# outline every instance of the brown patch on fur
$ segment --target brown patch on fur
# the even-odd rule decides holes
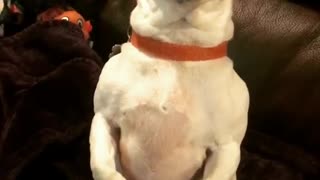
[[[125,137],[121,137],[120,147],[121,157],[121,164],[125,175],[128,179],[132,180],[141,178],[141,173],[145,173],[155,179],[162,177],[167,178],[184,176],[184,174],[179,174],[189,168],[195,171],[193,162],[183,167],[186,161],[193,159],[186,156],[185,150],[189,145],[187,144],[188,134],[190,127],[188,119],[184,113],[169,109],[165,112],[162,111],[160,107],[145,105],[141,105],[127,112],[123,129],[127,130]],[[178,171],[170,173],[170,169],[176,167],[180,167]],[[135,137],[133,141],[125,139],[128,137],[132,138]],[[153,177],[153,173],[157,178]],[[173,155],[176,158],[172,158]]]
[[[131,170],[130,166],[131,162],[129,156],[128,150],[124,144],[123,145],[123,141],[120,140],[119,147],[120,161],[121,167],[123,172],[122,172],[126,179],[129,180],[135,180],[133,172]]]

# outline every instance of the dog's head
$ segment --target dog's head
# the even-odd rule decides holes
[[[231,20],[232,10],[232,0],[137,0],[137,6],[140,10],[144,12],[147,18],[151,18],[153,24],[157,26],[161,26],[174,23],[180,21],[185,21],[194,27],[203,30],[213,29],[213,27],[209,25],[218,21],[223,23]]]
[[[137,5],[131,15],[131,27],[141,35],[153,37],[153,38],[168,42],[206,46],[212,46],[217,45],[232,38],[233,34],[232,9],[232,0],[137,0]]]

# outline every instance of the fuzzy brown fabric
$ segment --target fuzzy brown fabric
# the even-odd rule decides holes
[[[0,180],[25,179],[88,179],[91,175],[89,168],[88,136],[90,123],[93,115],[93,94],[102,66],[102,61],[83,39],[81,30],[74,25],[67,22],[48,22],[40,24],[36,24],[22,32],[0,41],[0,161]]]

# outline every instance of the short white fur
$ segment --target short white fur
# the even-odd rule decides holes
[[[92,122],[90,138],[91,169],[95,180],[122,180],[126,179],[145,180],[189,180],[200,167],[206,158],[205,170],[202,179],[207,180],[235,180],[240,158],[240,146],[246,131],[249,102],[249,93],[246,85],[234,70],[232,61],[227,57],[206,61],[193,62],[189,61],[180,62],[161,59],[147,55],[129,43],[124,43],[122,47],[122,52],[109,60],[104,67],[95,92],[94,101],[95,115]],[[231,39],[233,34],[232,11],[232,0],[226,0],[155,0],[138,0],[138,4],[131,16],[131,23],[133,30],[142,35],[163,41],[179,44],[189,44],[201,46],[214,46]],[[212,156],[206,157],[206,150],[212,151]],[[121,134],[117,134],[117,130],[121,130]]]

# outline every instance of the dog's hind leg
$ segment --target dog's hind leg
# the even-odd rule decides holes
[[[240,147],[239,143],[235,142],[232,142],[225,144],[218,147],[214,151],[209,158],[205,166],[204,178],[202,179],[206,180],[235,180],[236,178],[236,173],[240,160]]]
[[[101,113],[96,113],[92,121],[90,136],[90,164],[92,173],[95,180],[125,180],[125,178],[117,171],[116,166],[117,144],[114,139],[112,135],[112,128]]]

